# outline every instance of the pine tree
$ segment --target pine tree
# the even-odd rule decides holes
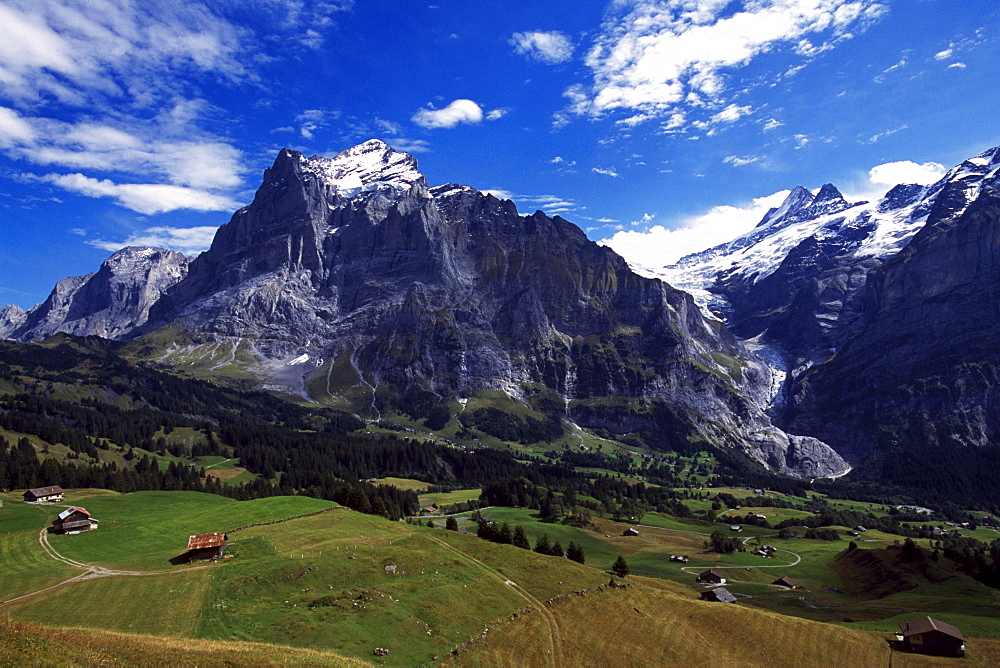
[[[570,542],[567,551],[567,557],[571,560],[583,564],[585,563],[585,555],[582,546],[574,542]]]
[[[517,547],[524,549],[531,549],[530,543],[523,528],[519,525],[516,525],[512,538],[512,544]]]
[[[564,555],[564,551],[560,542],[558,540],[551,545],[550,550],[548,554],[552,556],[556,556],[561,557]]]
[[[615,575],[622,578],[629,576],[629,566],[623,556],[619,555],[617,559],[611,567],[611,572]]]
[[[445,529],[452,531],[458,531],[458,525],[457,521],[455,517],[448,517],[446,521]]]
[[[550,546],[548,534],[544,533],[536,539],[536,543],[534,549],[535,552],[541,554],[549,554],[551,548]]]

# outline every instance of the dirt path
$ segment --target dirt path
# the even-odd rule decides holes
[[[56,551],[48,541],[48,526],[39,531],[38,542],[44,552],[53,559],[69,566],[84,569],[82,573],[53,585],[0,602],[1,607],[66,585],[100,578],[116,576],[143,577],[172,574],[171,571],[134,571],[111,569],[80,562],[67,558]],[[200,570],[211,566],[206,564],[173,572],[188,572],[192,570]]]
[[[451,551],[463,557],[478,566],[488,575],[494,579],[510,587],[516,593],[530,604],[538,611],[546,625],[549,643],[549,665],[558,666],[563,665],[560,631],[556,618],[546,607],[543,603],[529,592],[504,576],[490,566],[455,547],[443,540],[434,536],[426,536],[431,540]]]

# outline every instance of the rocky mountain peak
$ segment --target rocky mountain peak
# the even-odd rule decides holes
[[[779,207],[770,209],[761,220],[756,227],[759,228],[774,224],[791,216],[797,215],[808,207],[813,203],[814,198],[810,191],[801,186],[795,186]]]
[[[810,216],[815,216],[838,212],[844,210],[850,206],[839,191],[833,184],[828,183],[823,185],[811,203],[808,207],[808,212]]]

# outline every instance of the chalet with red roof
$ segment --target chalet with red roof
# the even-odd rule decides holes
[[[72,534],[78,533],[83,531],[96,530],[99,525],[99,520],[94,519],[88,511],[81,507],[72,506],[59,514],[53,524],[53,532],[57,533]]]
[[[228,538],[226,533],[222,532],[216,532],[189,536],[187,547],[186,560],[190,562],[194,561],[217,560],[221,558],[225,550]]]

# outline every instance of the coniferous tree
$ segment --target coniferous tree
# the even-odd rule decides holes
[[[549,538],[546,532],[537,538],[534,550],[536,553],[543,554],[549,554],[551,548]]]
[[[574,542],[570,542],[566,553],[568,558],[573,561],[583,564],[585,563],[585,555],[581,546]]]
[[[445,528],[451,531],[458,531],[458,524],[456,518],[452,516],[447,518]]]
[[[615,575],[622,578],[629,576],[629,567],[626,561],[622,555],[619,555],[617,559],[611,567],[611,572]]]
[[[523,528],[519,525],[516,525],[512,538],[512,544],[517,547],[524,549],[531,549],[530,543]]]

